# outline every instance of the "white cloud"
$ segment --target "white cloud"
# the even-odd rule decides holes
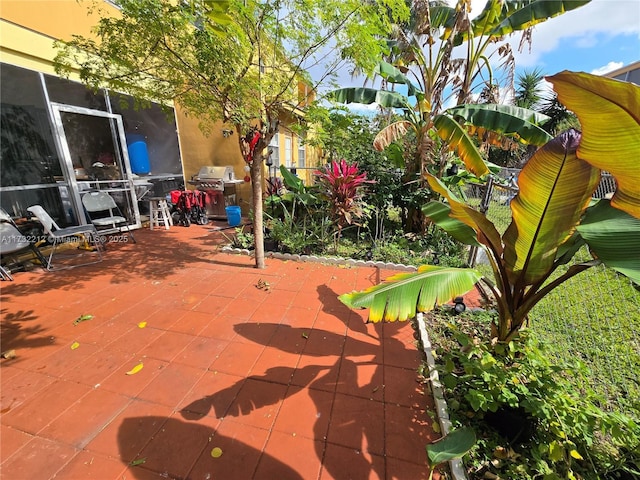
[[[539,65],[543,54],[562,47],[562,43],[570,38],[580,47],[584,48],[594,46],[598,40],[595,36],[600,35],[611,37],[622,34],[635,35],[640,39],[640,2],[636,0],[593,0],[589,3],[534,27],[532,53],[525,52],[516,55],[516,63],[520,66],[526,67]]]
[[[618,69],[622,67],[624,63],[620,62],[609,62],[607,65],[591,71],[590,73],[596,75],[603,75],[610,72]]]

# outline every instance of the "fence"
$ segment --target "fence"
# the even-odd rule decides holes
[[[637,375],[640,370],[640,293],[629,279],[603,266],[598,266],[586,270],[557,288],[533,309],[530,316],[531,328],[548,344],[548,352],[559,360],[582,360],[590,369],[589,386],[605,397],[603,406],[628,412],[634,409],[637,417],[640,407],[640,380]],[[507,179],[520,171],[513,169],[504,169],[498,177],[503,181],[492,182],[487,186],[468,186],[464,192],[469,203],[482,209],[502,234],[511,221],[510,199],[513,193],[507,186]],[[594,195],[595,198],[604,198],[615,190],[615,180],[605,173]],[[478,268],[484,272],[482,252],[472,254],[471,263],[479,263]],[[586,250],[580,253],[586,259],[590,258]],[[487,266],[486,274],[491,275]]]

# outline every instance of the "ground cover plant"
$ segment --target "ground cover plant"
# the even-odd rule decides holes
[[[619,412],[603,410],[600,406],[602,399],[592,387],[591,374],[585,364],[574,359],[556,360],[531,329],[522,331],[518,341],[492,347],[482,340],[490,333],[492,314],[485,312],[468,312],[454,316],[451,310],[437,309],[426,316],[432,343],[452,422],[454,428],[472,427],[478,439],[466,462],[468,475],[470,479],[490,478],[520,479],[543,478],[548,480],[565,478],[600,479],[633,479],[640,475],[640,440],[638,421]]]
[[[564,363],[579,359],[587,366],[590,373],[589,378],[573,377],[573,383],[578,389],[584,382],[589,383],[600,399],[599,406],[606,410],[617,410],[640,420],[640,381],[634,373],[640,370],[640,343],[637,336],[640,331],[640,288],[610,269],[600,266],[589,270],[569,280],[545,297],[531,312],[529,319],[529,327],[541,341],[547,345],[545,352],[559,363]],[[489,265],[480,264],[475,268],[485,276],[492,275]],[[584,246],[577,255],[586,261],[590,256]],[[560,268],[553,278],[563,273],[567,266]]]
[[[531,414],[535,411],[544,431],[553,431],[553,418],[530,404],[532,397],[526,391],[537,384],[538,375],[525,371],[522,376],[519,368],[538,365],[539,356],[521,333],[531,309],[555,288],[579,273],[602,263],[640,283],[640,258],[628,253],[640,251],[640,191],[637,186],[640,174],[634,167],[640,147],[640,89],[634,85],[584,74],[564,72],[549,78],[563,103],[578,115],[584,132],[569,130],[539,149],[523,169],[519,178],[520,191],[510,204],[513,220],[502,236],[484,215],[461,202],[436,178],[429,175],[429,185],[446,200],[425,206],[425,213],[458,240],[484,248],[492,268],[493,282],[473,270],[424,266],[415,274],[396,275],[383,284],[341,296],[342,302],[352,307],[370,307],[369,321],[405,320],[469,290],[481,279],[493,296],[497,313],[491,319],[487,336],[479,342],[469,340],[462,346],[475,353],[457,359],[471,380],[472,390],[483,393],[486,403],[477,401],[470,406],[476,411],[497,411],[504,406]],[[551,457],[536,464],[534,473],[577,478],[588,470],[591,451],[578,451],[576,446],[591,447],[589,440],[580,441],[586,428],[581,425],[569,438],[567,429],[562,426],[559,438],[547,444]],[[601,169],[607,169],[616,178],[618,187],[611,200],[601,200],[592,204],[591,197],[599,182]],[[502,395],[500,388],[481,385],[489,380],[483,372],[494,365],[509,379],[518,379],[517,385]],[[633,438],[623,438],[602,425],[616,450],[614,458],[624,456],[625,449],[637,449]],[[574,410],[573,422],[593,425],[593,417]],[[576,254],[586,243],[593,259],[583,262]],[[546,386],[538,396],[549,403]],[[566,415],[569,419],[573,399],[568,399]],[[566,265],[567,269],[556,278],[550,277]],[[492,401],[488,396],[497,391]]]

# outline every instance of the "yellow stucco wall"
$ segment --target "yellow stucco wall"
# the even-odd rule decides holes
[[[97,11],[89,12],[88,8],[93,2],[89,0],[79,2],[75,0],[0,0],[0,17],[5,20],[16,25],[24,27],[54,39],[69,40],[72,34],[87,36],[91,35],[91,27],[96,24],[99,17]],[[99,8],[111,15],[117,15],[118,10],[107,2],[96,2]]]
[[[223,129],[231,129],[221,123],[217,123],[211,130],[208,136],[204,135],[199,127],[199,121],[191,116],[186,116],[179,106],[176,111],[185,179],[187,181],[197,174],[202,166],[233,166],[236,179],[243,179],[245,175],[244,168],[245,163],[242,159],[236,131],[228,137],[223,136]],[[248,212],[251,202],[251,187],[249,183],[243,183],[236,186],[237,196],[237,203],[242,207],[244,212]]]
[[[48,0],[0,0],[0,61],[22,67],[50,74],[55,74],[52,63],[56,53],[53,43],[55,39],[69,39],[74,34],[90,36],[92,26],[97,23],[99,17],[97,12],[90,13],[88,9],[92,4],[112,15],[117,15],[119,11],[106,1]],[[229,127],[218,124],[211,128],[211,133],[207,138],[198,127],[198,120],[184,115],[178,107],[176,113],[185,180],[188,181],[203,165],[233,166],[237,179],[243,179],[245,175],[244,167],[245,163],[241,155],[236,132],[228,138],[223,137],[222,130]],[[246,183],[238,186],[238,202],[247,214],[251,201],[251,185]],[[298,155],[297,137],[294,136],[292,153],[294,165],[297,165]],[[307,165],[311,166],[317,155],[307,148]],[[281,164],[285,164],[283,135],[281,132],[280,154]],[[308,177],[307,171],[300,171],[301,177]],[[282,124],[286,126],[287,118],[283,118]]]

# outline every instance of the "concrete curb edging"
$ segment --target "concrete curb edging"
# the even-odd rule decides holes
[[[416,317],[424,353],[429,371],[429,378],[431,386],[437,414],[442,436],[447,435],[451,429],[451,424],[448,413],[447,406],[443,391],[442,384],[440,383],[434,357],[432,353],[432,346],[427,332],[423,313],[419,312]],[[451,473],[453,480],[467,480],[461,459],[452,459],[449,463]]]
[[[403,271],[417,271],[417,267],[409,265],[398,264],[389,262],[357,260],[341,257],[320,257],[312,255],[304,255],[275,252],[265,252],[265,258],[274,258],[284,260],[291,260],[305,262],[319,263],[333,265],[339,265],[362,266],[373,267]],[[227,245],[220,250],[225,253],[251,255],[253,254],[252,250],[235,248]]]

